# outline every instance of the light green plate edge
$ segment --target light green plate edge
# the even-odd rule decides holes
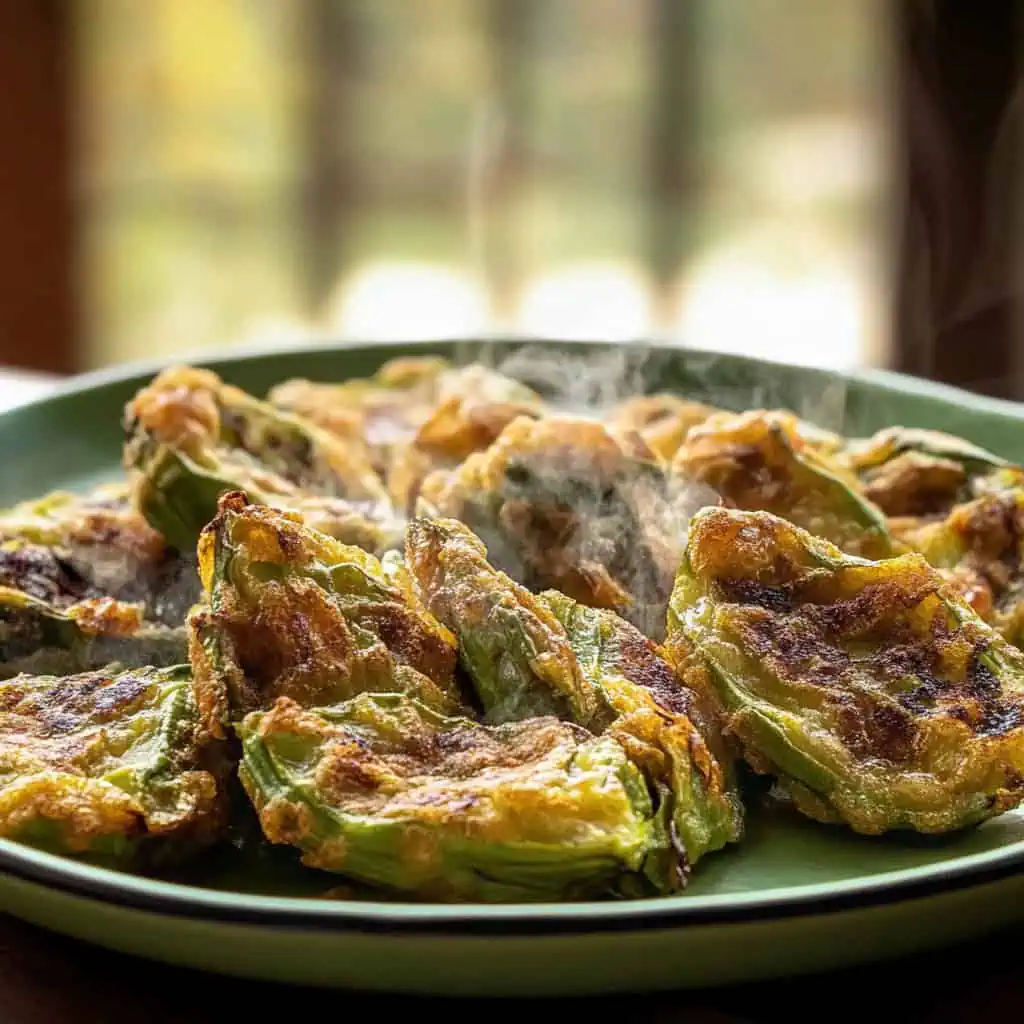
[[[1024,917],[1024,814],[1010,814],[966,835],[934,842],[912,838],[868,840],[806,822],[754,813],[746,843],[702,863],[688,892],[677,898],[637,902],[455,907],[272,896],[277,873],[233,875],[231,868],[209,869],[201,885],[167,882],[104,870],[0,840],[0,908],[54,930],[119,950],[182,965],[260,979],[437,995],[559,995],[709,986],[828,969],[915,951],[986,932]],[[394,355],[429,352],[496,362],[529,343],[537,354],[622,362],[648,390],[665,389],[733,408],[787,406],[831,429],[859,435],[890,423],[942,428],[1024,462],[1024,407],[883,371],[833,372],[651,343],[627,347],[595,343],[490,339],[403,344],[314,345],[178,359],[211,367],[233,383],[259,393],[288,376],[333,380],[366,375]],[[0,415],[0,443],[7,455],[0,481],[0,503],[5,504],[59,487],[77,488],[118,472],[121,406],[160,366],[148,363],[81,376],[51,396]]]

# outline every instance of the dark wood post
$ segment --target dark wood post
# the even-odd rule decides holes
[[[78,369],[80,358],[80,321],[76,282],[76,222],[74,198],[72,13],[78,8],[67,0],[4,0],[0,5],[0,137],[3,141],[3,157],[0,161],[0,363],[44,371],[67,372]]]
[[[301,124],[306,154],[304,179],[299,196],[299,218],[302,260],[301,278],[305,283],[307,308],[315,315],[320,314],[344,271],[351,248],[346,239],[350,211],[354,208],[358,186],[352,142],[352,86],[358,54],[358,35],[351,4],[342,0],[309,0],[302,13],[305,96]]]
[[[687,223],[687,212],[693,210],[697,181],[695,158],[697,149],[698,69],[696,64],[698,4],[688,0],[650,0],[649,46],[651,81],[651,103],[648,141],[647,210],[646,230],[648,259],[652,280],[657,327],[665,330],[674,314],[678,277],[692,241],[692,225]]]
[[[1022,397],[1019,348],[1021,311],[1019,260],[1016,255],[1020,221],[1021,172],[1019,120],[1024,96],[1018,96],[1020,41],[1018,0],[985,0],[981,2],[902,0],[896,3],[896,131],[898,227],[892,362],[898,369],[992,394]]]

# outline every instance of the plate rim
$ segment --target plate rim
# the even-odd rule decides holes
[[[897,869],[841,881],[781,886],[756,891],[615,902],[488,904],[431,904],[390,901],[317,899],[210,889],[100,867],[0,838],[0,873],[68,895],[130,910],[154,912],[172,917],[279,928],[450,935],[565,935],[774,920],[862,909],[973,888],[1007,879],[1024,863],[1024,838],[1000,847],[930,864]],[[224,366],[272,358],[387,349],[465,345],[514,344],[590,348],[642,347],[704,358],[720,355],[733,362],[809,372],[955,403],[979,412],[1024,422],[1024,405],[876,367],[835,369],[694,348],[670,338],[646,337],[631,341],[520,336],[503,334],[399,340],[351,338],[243,345],[224,352],[205,350],[138,360],[75,375],[44,393],[0,413],[0,421],[69,397],[150,376],[171,365]]]
[[[1024,859],[1024,839],[1000,848],[932,864],[884,872],[842,881],[777,887],[745,893],[687,896],[608,902],[489,904],[439,904],[281,897],[231,890],[209,889],[101,867],[0,839],[0,877],[6,875],[72,897],[131,911],[154,913],[165,917],[231,925],[253,925],[282,930],[404,935],[529,937],[666,930],[686,926],[737,925],[824,916],[849,911],[860,911],[968,891],[1017,876]]]
[[[403,349],[466,345],[538,345],[543,347],[626,348],[670,351],[701,358],[720,358],[734,362],[804,372],[893,389],[916,396],[958,403],[972,410],[1024,421],[1024,403],[968,391],[955,385],[920,378],[899,371],[877,367],[831,368],[760,356],[750,356],[689,346],[671,337],[654,335],[625,339],[592,339],[521,335],[504,332],[471,336],[448,335],[429,338],[396,340],[354,337],[284,343],[277,341],[240,345],[221,352],[209,349],[195,349],[172,356],[164,355],[130,361],[71,375],[50,390],[0,412],[0,418],[6,418],[65,397],[155,374],[169,366],[180,365],[206,366],[242,363],[285,355],[298,357],[355,350]]]

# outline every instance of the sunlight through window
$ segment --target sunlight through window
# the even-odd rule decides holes
[[[628,340],[636,338],[650,331],[651,313],[649,292],[642,277],[625,264],[579,264],[541,275],[526,289],[520,309],[518,327],[527,334],[578,339],[596,338],[614,340]]]
[[[370,340],[414,340],[426,338],[477,334],[485,331],[489,320],[488,303],[483,291],[467,276],[453,270],[433,265],[409,263],[383,263],[369,266],[358,272],[342,287],[334,305],[331,325],[345,336]]]
[[[827,268],[788,277],[755,264],[722,258],[710,260],[693,273],[682,301],[678,332],[681,342],[703,349],[742,354],[754,354],[775,360],[837,368],[857,366],[862,360],[867,331],[865,304],[856,276],[846,268]]]

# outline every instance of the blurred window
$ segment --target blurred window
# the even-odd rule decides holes
[[[835,366],[882,361],[889,299],[885,292],[887,27],[883,0],[343,0],[79,0],[76,9],[82,161],[78,169],[88,364],[306,335],[409,338],[486,332],[617,337],[669,334],[691,344]]]

